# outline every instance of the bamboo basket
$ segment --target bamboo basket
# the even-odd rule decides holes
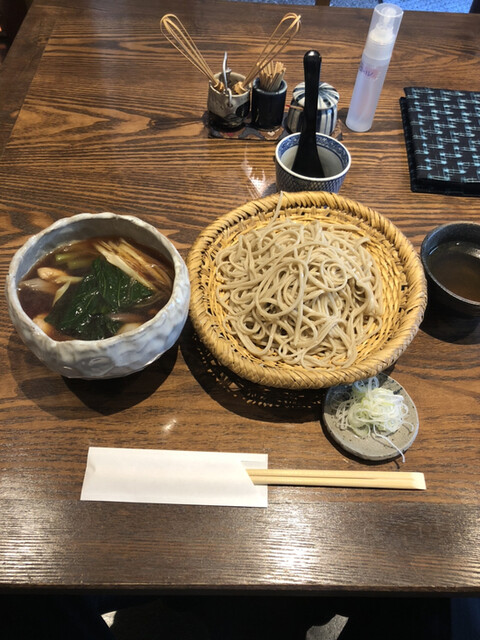
[[[216,299],[217,284],[215,258],[220,249],[235,242],[239,235],[256,226],[265,224],[273,216],[278,202],[279,194],[252,201],[226,214],[210,225],[201,233],[190,250],[187,261],[191,284],[190,316],[194,327],[200,338],[218,361],[241,377],[258,384],[285,389],[315,389],[350,383],[373,376],[392,365],[409,345],[418,331],[426,306],[426,282],[420,259],[409,240],[384,216],[360,203],[326,192],[300,192],[296,193],[283,193],[280,215],[307,222],[314,219],[356,225],[359,234],[370,237],[371,242],[365,245],[380,269],[383,288],[383,320],[381,330],[359,346],[357,360],[350,367],[331,370],[323,368],[308,369],[298,365],[264,361],[250,354],[241,343],[226,331],[223,323],[225,312]]]

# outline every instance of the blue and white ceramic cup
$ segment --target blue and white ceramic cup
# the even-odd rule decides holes
[[[277,144],[275,154],[276,176],[276,183],[278,191],[288,191],[292,192],[303,191],[325,191],[333,193],[338,193],[350,167],[351,161],[350,153],[342,143],[332,137],[316,133],[317,149],[326,173],[326,178],[314,178],[303,176],[292,171],[292,167],[297,151],[300,133],[294,133],[284,138]]]
[[[325,81],[319,84],[317,108],[317,132],[327,135],[331,135],[335,128],[337,121],[337,116],[339,96],[338,91]],[[303,82],[294,87],[292,98],[287,117],[286,124],[287,129],[293,133],[301,131],[303,120],[303,112],[305,101],[305,83]]]

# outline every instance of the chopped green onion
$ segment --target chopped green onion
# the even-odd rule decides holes
[[[95,259],[94,255],[89,257],[79,257],[72,259],[67,262],[67,268],[71,271],[82,269],[88,269]]]
[[[342,430],[348,429],[361,438],[371,437],[384,440],[401,454],[404,461],[403,452],[388,438],[402,427],[407,427],[411,432],[413,425],[404,421],[409,411],[402,395],[396,393],[392,390],[380,386],[377,376],[364,381],[355,382],[352,386],[352,391],[349,397],[339,403],[336,409],[336,417]]]

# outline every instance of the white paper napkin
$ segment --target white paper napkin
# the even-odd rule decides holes
[[[90,447],[81,495],[82,500],[227,506],[268,507],[268,486],[255,486],[244,469],[251,468],[268,469],[268,454],[253,454],[116,448]]]

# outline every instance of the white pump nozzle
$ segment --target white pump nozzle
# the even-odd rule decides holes
[[[364,52],[370,58],[377,60],[388,60],[391,56],[398,32],[403,15],[403,10],[395,4],[383,3],[376,6],[373,13],[365,46]]]

